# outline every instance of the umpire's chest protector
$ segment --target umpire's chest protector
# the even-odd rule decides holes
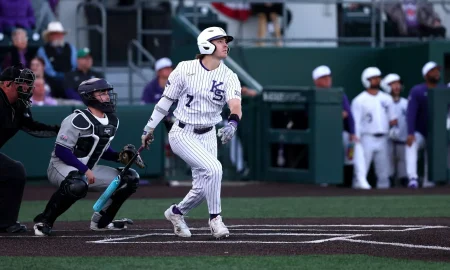
[[[72,119],[72,125],[76,128],[80,130],[80,135],[74,148],[74,155],[91,170],[97,163],[102,155],[108,148],[116,133],[118,127],[119,121],[115,115],[111,113],[106,114],[108,121],[106,125],[103,124],[87,110],[74,110],[78,115]]]

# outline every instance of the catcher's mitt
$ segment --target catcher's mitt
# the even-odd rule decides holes
[[[137,154],[137,150],[134,145],[130,144],[125,145],[122,150],[119,154],[119,159],[118,161],[123,164],[127,165],[132,158],[132,157]],[[135,161],[135,163],[138,167],[143,168],[145,167],[145,164],[139,154]]]

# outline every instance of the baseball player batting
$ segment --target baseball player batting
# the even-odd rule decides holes
[[[375,67],[368,67],[362,73],[361,79],[363,85],[366,90],[359,94],[352,102],[351,107],[355,122],[355,135],[360,138],[363,149],[366,166],[366,176],[373,159],[377,178],[377,188],[390,188],[389,175],[391,171],[391,164],[389,158],[389,151],[388,136],[390,127],[397,124],[397,117],[393,108],[393,101],[391,96],[379,90],[381,78],[381,71]]]
[[[398,122],[396,126],[391,127],[389,135],[390,139],[389,143],[390,147],[390,159],[392,163],[391,170],[392,168],[391,176],[396,184],[401,179],[407,178],[405,155],[405,148],[407,136],[407,131],[406,112],[408,103],[407,99],[400,96],[401,92],[403,88],[400,76],[392,72],[384,77],[381,83],[381,87],[384,91],[392,96],[393,102],[393,108],[397,117]]]
[[[217,140],[214,126],[222,121],[221,113],[225,104],[229,104],[230,112],[228,122],[223,128],[219,129],[217,135],[223,144],[227,143],[234,135],[242,115],[241,106],[241,86],[237,76],[221,61],[228,56],[229,48],[227,44],[233,40],[221,27],[211,27],[202,31],[197,38],[197,42],[200,53],[194,60],[180,62],[170,75],[162,97],[156,106],[144,130],[142,137],[142,144],[147,147],[154,139],[153,132],[160,121],[164,118],[173,102],[179,100],[173,116],[177,119],[169,133],[169,142],[173,152],[181,158],[190,166],[192,171],[193,185],[191,190],[180,203],[171,206],[164,212],[165,218],[173,223],[175,235],[182,237],[190,237],[191,233],[183,217],[206,199],[210,216],[209,223],[212,235],[216,238],[229,237],[229,231],[221,219],[221,194],[222,166],[217,157]]]
[[[116,134],[119,124],[119,120],[114,113],[115,109],[116,94],[112,92],[113,88],[105,79],[93,78],[80,83],[78,91],[87,109],[76,110],[63,120],[55,144],[47,171],[49,180],[54,185],[59,187],[50,199],[43,212],[37,215],[34,220],[34,231],[36,236],[49,236],[52,231],[53,225],[57,218],[70,208],[75,202],[85,197],[88,191],[104,191],[120,172],[121,168],[114,168],[106,166],[98,165],[100,159],[119,162],[125,165],[137,152],[133,145],[126,145],[120,153],[113,150],[110,145]],[[132,224],[131,220],[125,219],[112,221],[124,202],[137,190],[139,182],[139,175],[135,170],[129,169],[122,178],[122,181],[117,190],[113,193],[100,212],[94,212],[90,224],[90,230],[117,230],[126,229],[126,224]],[[140,167],[144,167],[142,159],[138,158],[135,163]]]

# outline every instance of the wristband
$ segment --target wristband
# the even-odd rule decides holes
[[[238,115],[236,114],[231,114],[228,119],[229,122],[233,121],[236,122],[236,127],[238,123],[239,123],[240,119]]]

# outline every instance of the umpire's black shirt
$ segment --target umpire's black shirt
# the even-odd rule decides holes
[[[51,126],[40,123],[33,120],[30,109],[23,106],[19,106],[19,100],[13,104],[10,103],[4,91],[0,87],[0,148],[11,138],[20,130],[22,130],[35,137],[55,137],[59,130],[59,126]]]

